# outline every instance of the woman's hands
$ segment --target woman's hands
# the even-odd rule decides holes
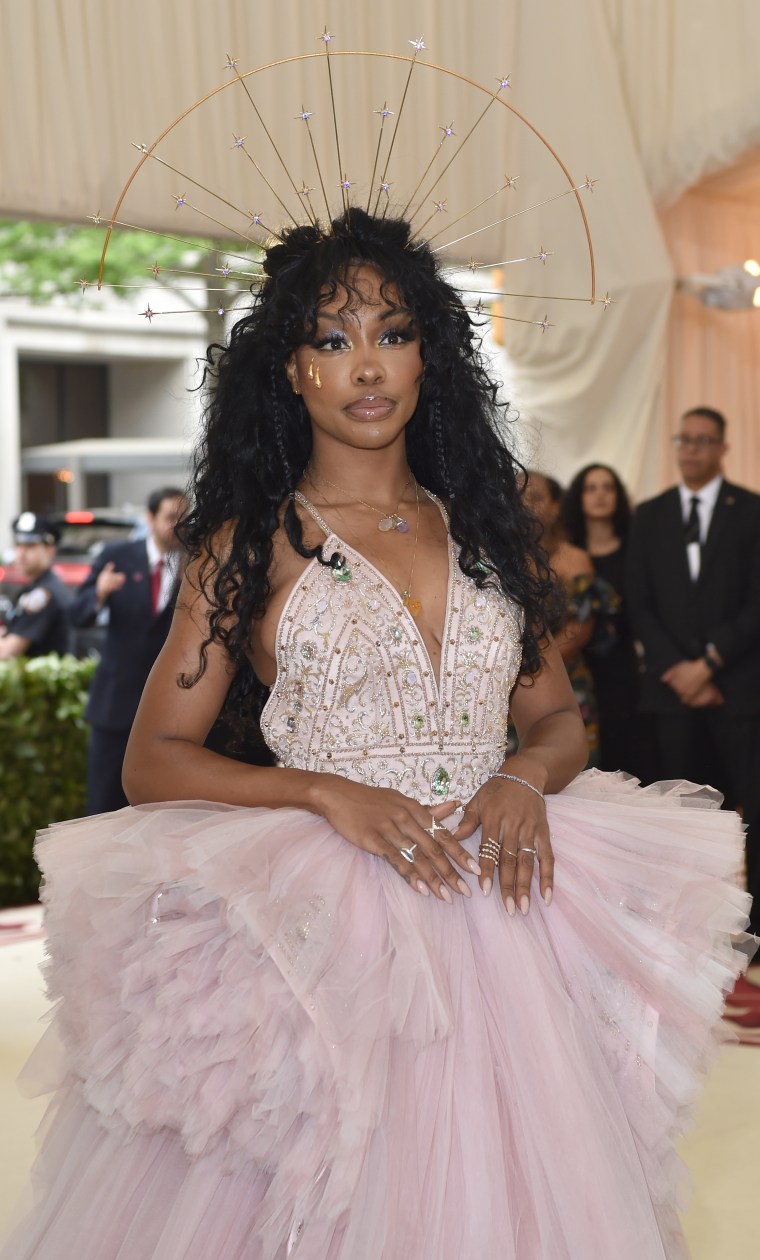
[[[452,834],[457,841],[469,838],[478,827],[482,827],[481,846],[489,840],[501,846],[498,869],[493,861],[481,856],[480,886],[485,896],[490,893],[497,868],[500,891],[508,913],[513,916],[517,905],[524,915],[528,913],[530,904],[530,891],[535,855],[539,860],[540,890],[546,904],[550,904],[553,891],[554,860],[544,801],[537,791],[508,779],[490,778],[475,794],[465,808],[463,819]]]
[[[410,886],[424,896],[434,895],[445,902],[452,903],[452,893],[471,896],[469,886],[459,875],[452,862],[463,870],[480,875],[481,866],[440,821],[458,809],[459,802],[453,801],[433,806],[421,805],[396,790],[370,787],[335,776],[322,775],[314,807],[343,837],[358,848],[385,859]]]

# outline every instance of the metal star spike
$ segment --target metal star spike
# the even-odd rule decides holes
[[[233,133],[234,141],[234,145],[229,147],[232,148],[243,149],[247,138],[247,136],[238,136]]]
[[[422,37],[415,40],[409,40],[408,42],[417,52],[425,50],[426,46]]]
[[[223,68],[227,70],[236,70],[239,60],[233,57],[229,53],[225,55],[227,59],[225,65]]]
[[[500,89],[506,89],[511,87],[511,75],[506,76],[497,79]]]
[[[155,313],[155,312],[148,306],[142,313],[145,318],[151,323]]]

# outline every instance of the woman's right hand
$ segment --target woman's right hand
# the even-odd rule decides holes
[[[460,803],[455,801],[429,806],[422,805],[395,790],[366,786],[333,775],[323,775],[316,793],[315,808],[340,835],[360,849],[386,860],[411,888],[426,896],[432,892],[438,899],[451,903],[453,893],[471,896],[470,889],[451,862],[456,862],[462,870],[478,875],[481,871],[478,862],[451,834],[448,828],[439,825],[443,819],[454,813]]]

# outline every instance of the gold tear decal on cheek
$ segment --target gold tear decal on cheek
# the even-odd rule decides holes
[[[314,375],[314,383],[317,389],[321,389],[322,385],[319,372],[319,368],[317,365]]]

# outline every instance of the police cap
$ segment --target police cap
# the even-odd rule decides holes
[[[49,545],[57,545],[61,537],[61,530],[58,523],[44,516],[28,511],[24,511],[12,523],[14,542],[18,544],[27,544],[42,543]]]

